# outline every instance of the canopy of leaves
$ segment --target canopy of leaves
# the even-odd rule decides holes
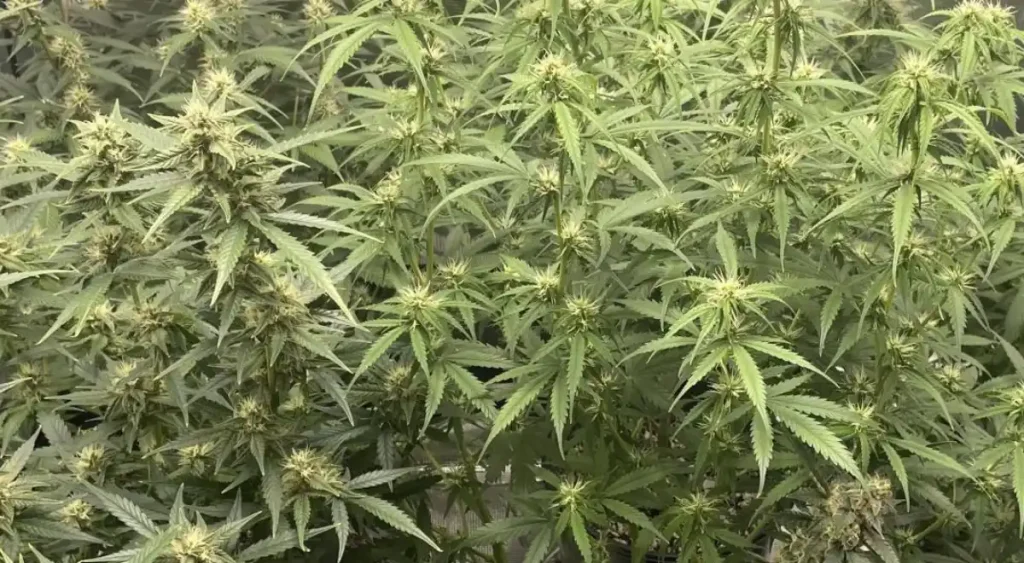
[[[1018,98],[1024,91],[1024,37],[1007,7],[969,0],[916,21],[890,0],[539,0],[440,2],[425,0],[7,0],[0,14],[7,59],[0,78],[0,562],[509,561],[514,544],[534,563],[569,545],[588,563],[621,551],[668,553],[679,562],[1003,563],[1024,561],[1024,144],[1016,131]],[[495,482],[507,482],[508,514],[490,504]],[[485,523],[472,532],[443,526],[468,514]]]

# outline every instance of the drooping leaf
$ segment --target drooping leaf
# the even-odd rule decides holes
[[[378,498],[359,494],[346,495],[346,502],[356,505],[397,530],[410,535],[419,539],[435,550],[442,551],[434,541],[417,527],[412,519],[393,504]]]
[[[826,427],[812,418],[797,411],[783,407],[775,407],[772,411],[784,425],[790,429],[796,437],[808,445],[823,457],[857,478],[861,478],[861,473],[851,453],[836,435]]]

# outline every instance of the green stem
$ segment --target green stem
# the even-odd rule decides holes
[[[435,263],[435,234],[433,221],[430,221],[426,227],[426,252],[427,256],[426,275],[426,283],[428,284],[432,282]]]
[[[770,61],[771,75],[773,79],[777,77],[780,67],[783,40],[782,33],[782,20],[781,16],[782,8],[782,0],[773,0],[774,34],[773,48]]]
[[[774,32],[773,43],[768,63],[769,71],[769,77],[773,83],[777,79],[779,71],[783,45],[782,28],[782,0],[773,0]],[[762,126],[761,154],[765,154],[770,151],[772,143],[772,123],[774,115],[773,108],[769,99],[768,112],[764,119]]]
[[[559,156],[559,187],[558,191],[555,195],[553,205],[554,216],[556,223],[556,233],[558,238],[559,258],[559,277],[561,292],[565,294],[568,282],[567,261],[567,256],[565,250],[562,246],[563,227],[562,224],[562,204],[564,191],[566,168],[566,158],[564,153]]]

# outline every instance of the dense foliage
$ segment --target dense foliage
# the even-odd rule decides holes
[[[558,549],[597,563],[619,550],[661,551],[681,562],[1021,563],[1024,555],[1024,160],[1015,127],[1024,80],[1022,37],[1008,8],[971,0],[917,22],[888,0],[552,0],[431,4],[425,0],[8,0],[0,16],[10,57],[0,78],[5,142],[0,160],[0,562],[216,563],[257,561],[508,561],[521,536],[527,562],[539,563]],[[488,523],[468,533],[440,526],[437,505]],[[484,497],[493,482],[507,482],[512,509],[505,515]]]

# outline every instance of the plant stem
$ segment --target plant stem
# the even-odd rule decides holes
[[[556,231],[558,239],[559,255],[559,273],[560,289],[564,295],[566,291],[568,278],[567,267],[567,263],[565,250],[562,246],[563,235],[562,216],[562,202],[564,193],[564,189],[566,169],[566,158],[563,152],[559,158],[559,187],[554,199],[553,208],[556,225]]]
[[[777,77],[780,67],[780,63],[783,43],[782,30],[782,20],[781,16],[782,8],[782,0],[773,0],[774,31],[773,48],[770,61],[771,75],[773,79]]]
[[[431,220],[426,227],[426,250],[427,254],[426,277],[426,283],[430,284],[433,278],[435,262],[435,239],[434,224]]]
[[[773,0],[774,33],[772,49],[769,55],[768,65],[769,69],[769,77],[773,85],[778,76],[779,71],[783,44],[781,11],[782,13],[782,0]],[[770,150],[772,143],[772,123],[774,114],[770,98],[767,102],[768,106],[768,111],[763,120],[762,127],[761,153],[765,154]]]
[[[456,440],[456,444],[462,458],[462,465],[467,468],[467,477],[470,481],[471,487],[473,492],[471,502],[475,506],[471,507],[477,514],[482,524],[489,524],[493,519],[483,496],[484,486],[477,480],[476,469],[476,464],[466,448],[464,430],[460,419],[456,419],[453,430]],[[508,563],[503,543],[495,542],[492,546],[493,559],[495,563]]]

